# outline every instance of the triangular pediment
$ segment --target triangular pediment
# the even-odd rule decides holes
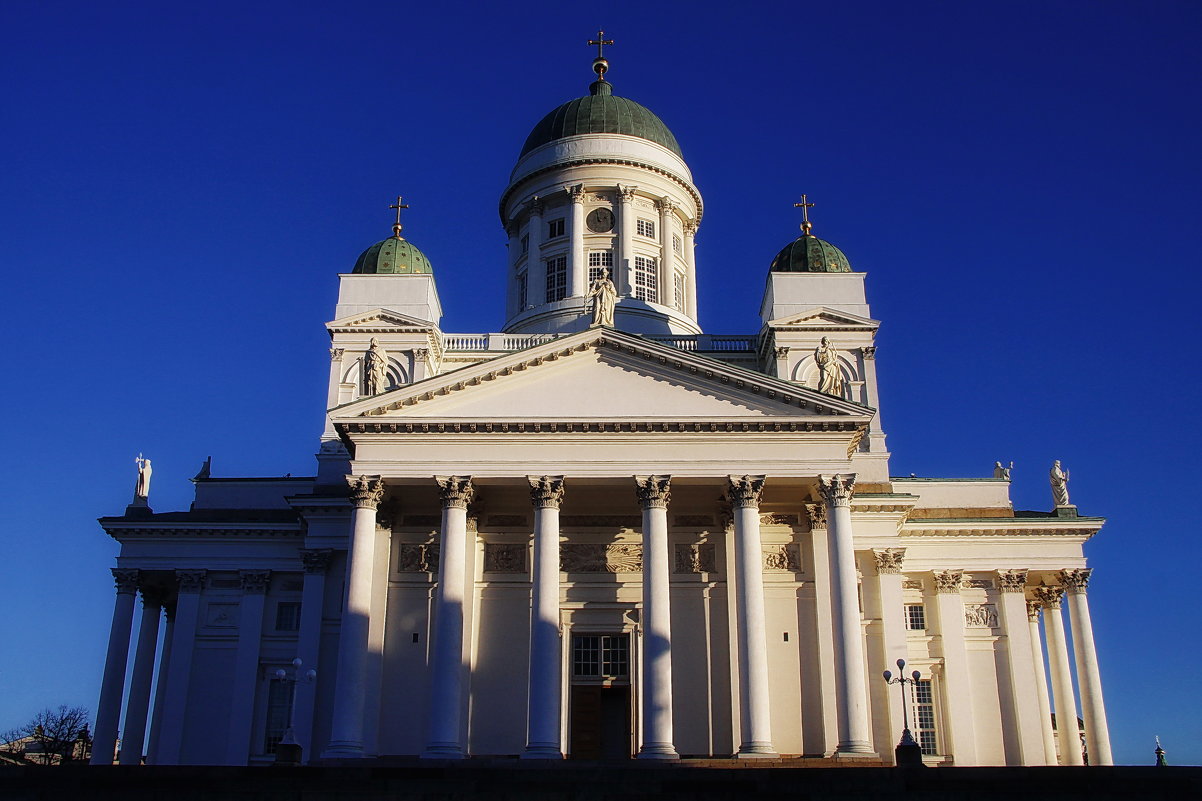
[[[880,326],[878,320],[823,306],[818,306],[768,322],[768,327],[775,329],[789,328],[811,330],[827,329],[834,330],[874,330]]]
[[[842,417],[845,421],[870,419],[873,410],[810,389],[610,329],[591,329],[406,386],[372,398],[362,399],[330,411],[336,422],[370,419],[459,420],[757,420]]]
[[[422,320],[387,309],[380,308],[349,315],[327,323],[326,327],[332,333],[361,333],[406,332],[418,331],[423,332],[438,331],[437,326],[430,322]]]

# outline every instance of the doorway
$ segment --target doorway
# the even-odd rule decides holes
[[[592,760],[624,760],[631,758],[633,747],[631,719],[631,691],[629,679],[629,636],[625,634],[575,634],[572,639],[572,680],[570,696],[569,741],[569,758]]]

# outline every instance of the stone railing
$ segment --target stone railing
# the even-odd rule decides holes
[[[498,333],[481,333],[477,334],[445,334],[443,343],[445,351],[468,352],[510,352],[527,348],[558,338],[557,334],[531,334],[517,335]],[[693,352],[756,353],[756,336],[720,335],[646,335],[645,338],[683,351]]]

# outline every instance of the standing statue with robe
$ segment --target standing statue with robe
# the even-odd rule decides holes
[[[1055,506],[1070,506],[1067,484],[1069,478],[1069,472],[1062,469],[1060,460],[1055,460],[1050,472],[1050,482]]]
[[[138,470],[135,491],[135,500],[144,500],[148,498],[152,471],[151,460],[140,455],[135,460]]]
[[[837,349],[830,343],[828,337],[822,337],[820,344],[815,350],[814,358],[819,370],[818,391],[831,395],[842,396],[843,392],[843,378],[840,368]]]
[[[374,396],[387,390],[388,381],[387,377],[388,357],[386,351],[379,343],[377,338],[373,337],[370,341],[370,346],[364,357],[364,393],[368,396]]]
[[[1009,467],[1004,466],[1001,461],[995,461],[993,476],[996,479],[1001,479],[1009,481],[1011,478],[1011,471],[1014,465],[1013,461],[1011,461]]]
[[[617,292],[615,286],[609,277],[609,272],[608,268],[603,268],[597,278],[592,281],[588,294],[591,303],[592,325],[613,326]]]

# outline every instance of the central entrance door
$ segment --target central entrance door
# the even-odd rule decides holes
[[[574,759],[603,760],[630,759],[633,748],[629,670],[629,636],[625,634],[575,634],[572,639],[572,680],[570,698],[570,757]]]

